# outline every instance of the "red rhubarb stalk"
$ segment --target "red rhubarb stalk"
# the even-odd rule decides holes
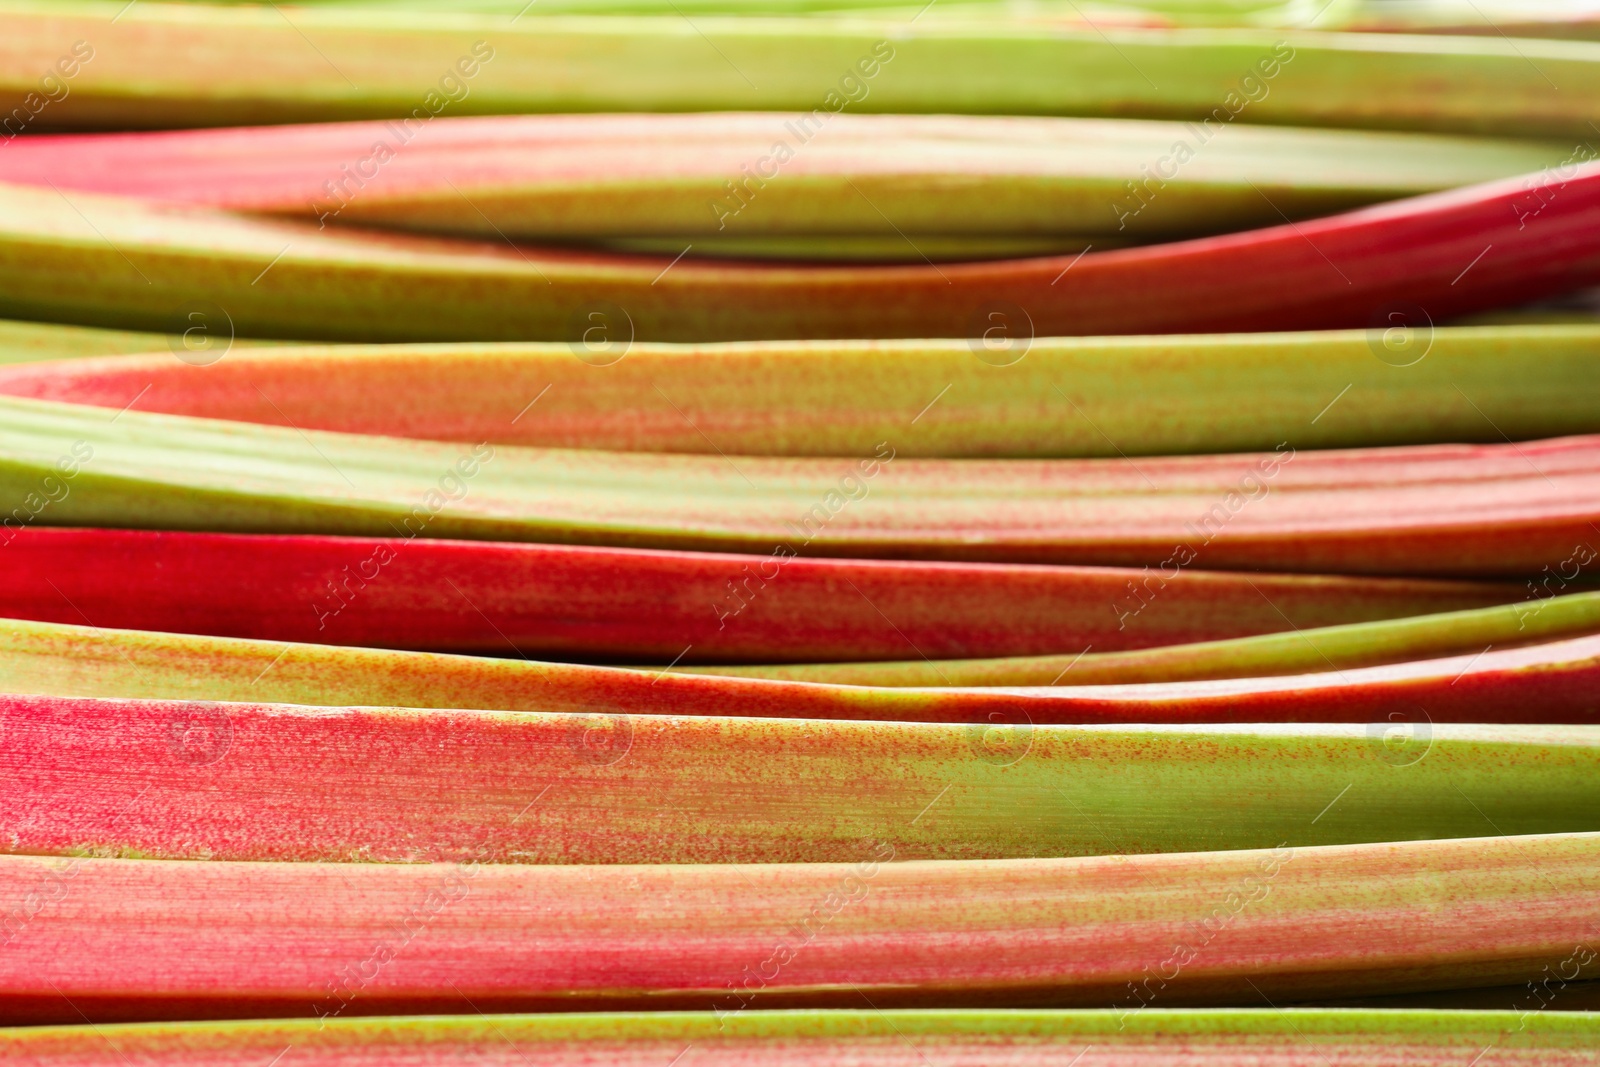
[[[894,686],[1035,686],[1159,682],[1320,672],[1487,651],[1600,630],[1600,593],[1555,594],[1567,584],[1552,573],[1548,589],[1530,582],[1528,600],[1498,607],[1446,613],[1218,641],[1101,653],[1089,646],[1076,654],[965,660],[924,659],[883,662],[674,667],[670,669],[697,673],[853,685]]]
[[[16,517],[0,533],[0,616],[121,629],[182,632],[286,641],[554,658],[587,657],[682,663],[715,662],[1036,655],[1162,646],[1482,607],[1521,599],[1528,591],[1515,585],[1414,579],[1230,573],[1188,569],[1153,596],[1146,571],[1125,569],[764,556],[493,542],[18,527]]]
[[[924,1006],[1039,1005],[1111,1008],[1125,1027],[1149,1010],[1266,997],[1277,1003],[1535,980],[1576,951],[1578,974],[1593,965],[1600,919],[1600,834],[1579,834],[1140,856],[902,863],[895,838],[862,841],[855,862],[729,866],[346,865],[0,857],[0,900],[39,901],[12,908],[0,968],[0,1021],[12,1024],[124,1020],[636,1008],[710,1010],[720,1017],[785,1006]]]
[[[522,863],[653,863],[854,861],[867,840],[892,840],[903,859],[969,859],[1224,849],[1600,830],[1600,728],[1588,726],[1423,724],[1414,722],[1100,727],[987,723],[857,722],[703,716],[570,714],[0,696],[0,815],[12,853],[81,853],[175,859],[437,861],[483,858]]]

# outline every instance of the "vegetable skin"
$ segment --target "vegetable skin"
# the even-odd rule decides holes
[[[893,839],[863,843],[855,862],[827,864],[566,867],[561,866],[254,863],[0,857],[0,896],[45,898],[14,930],[0,962],[0,1018],[9,1024],[273,1015],[289,1017],[635,1008],[711,1010],[730,1025],[748,1009],[817,1006],[936,1007],[1109,1006],[1128,1034],[1146,1013],[1192,1004],[1390,994],[1540,977],[1550,965],[1579,974],[1600,913],[1600,834],[1578,834],[1147,856],[899,863]],[[8,1063],[22,1042],[0,1032]]]
[[[1370,723],[1379,735],[1391,728],[1427,732],[1430,722],[1600,723],[1594,692],[1600,684],[1600,635],[1374,666],[1338,668],[1331,660],[1257,677],[1241,666],[1223,678],[1142,683],[1009,686],[878,687],[505,660],[170,635],[34,623],[0,623],[0,680],[9,692],[75,697],[250,701],[273,700],[304,705],[383,704],[450,709],[462,707],[591,714],[712,715],[805,719],[1007,724],[1020,729],[1049,723],[1166,724],[1253,722]]]
[[[971,660],[915,660],[880,662],[675,667],[670,670],[692,673],[854,685],[893,686],[1025,686],[1160,682],[1283,674],[1367,666],[1505,647],[1600,629],[1600,595],[1593,592],[1554,595],[1540,587],[1531,598],[1517,604],[1267,635],[1123,652],[1095,653],[1090,647],[1077,654]]]
[[[1600,727],[1394,723],[1077,726],[865,722],[701,716],[568,714],[11,696],[0,697],[0,822],[11,828],[6,852],[183,859],[426,862],[483,858],[519,863],[853,862],[867,840],[893,840],[903,859],[967,859],[1209,850],[1600,830]]]
[[[857,109],[876,112],[1096,115],[1203,121],[1319,125],[1578,139],[1590,137],[1588,101],[1600,96],[1600,53],[1589,43],[1416,35],[1347,34],[1268,29],[1099,29],[1094,23],[1057,26],[983,12],[960,20],[914,20],[916,4],[880,17],[742,19],[697,14],[691,27],[679,12],[622,19],[314,8],[297,6],[287,18],[266,6],[139,3],[123,14],[118,0],[6,0],[0,11],[8,30],[0,61],[8,113],[75,40],[91,42],[96,54],[75,76],[69,98],[40,112],[34,129],[130,129],[401,117],[431,107],[454,114],[550,112]],[[840,82],[886,42],[893,56],[860,91]],[[1265,94],[1242,83],[1260,64],[1275,73]],[[460,61],[475,72],[458,89],[438,84]]]
[[[1441,446],[1297,453],[1288,442],[1271,453],[1150,459],[1022,461],[897,459],[888,440],[863,458],[787,459],[526,449],[336,434],[0,397],[0,496],[26,505],[18,524],[515,540],[760,553],[1151,566],[1150,583],[1171,582],[1186,566],[1292,572],[1527,577],[1580,556],[1600,522],[1600,437],[1576,437],[1498,446]]]
[[[711,341],[786,338],[971,337],[991,362],[1014,362],[1027,337],[1055,335],[1178,333],[1388,327],[1393,309],[1416,305],[1437,321],[1552,296],[1600,283],[1600,163],[1401,200],[1305,222],[1173,243],[1083,255],[937,266],[819,266],[673,260],[334,228],[237,216],[208,209],[18,185],[0,185],[0,312],[129,329],[170,329],[174,316],[198,300],[223,309],[241,335],[355,341],[569,340],[588,358],[612,363],[631,341]]]
[[[692,242],[721,237],[864,235],[897,240],[902,258],[920,261],[917,238],[1036,236],[1153,240],[1256,228],[1555,167],[1572,151],[1563,143],[1334,130],[1240,127],[1209,145],[1152,196],[1140,170],[1196,134],[1184,124],[1091,119],[839,114],[823,122],[809,113],[713,113],[678,115],[616,114],[439,118],[416,130],[380,122],[155,132],[35,136],[11,142],[0,156],[0,182],[160,200],[342,224],[473,236],[490,241],[670,237]],[[385,146],[372,177],[364,177],[378,145]]]
[[[668,1061],[688,1047],[718,1067],[755,1061],[788,1067],[857,1064],[867,1067],[905,1067],[932,1053],[943,1061],[1068,1067],[1089,1048],[1112,1067],[1157,1067],[1181,1057],[1223,1062],[1243,1056],[1261,1067],[1319,1067],[1330,1055],[1383,1067],[1434,1067],[1477,1055],[1483,1067],[1519,1067],[1532,1061],[1557,1067],[1585,1067],[1593,1061],[1597,1027],[1593,1016],[1558,1012],[1280,1009],[1168,1010],[1153,1008],[1122,1020],[1113,1011],[878,1011],[862,1008],[851,1011],[758,1011],[719,1017],[712,1013],[554,1015],[304,1020],[14,1029],[4,1032],[6,1060],[30,1067],[116,1067],[119,1051],[152,1062],[185,1062],[190,1056],[221,1067],[248,1067],[287,1049],[319,1065],[364,1064],[399,1060],[431,1067],[470,1060],[491,1067],[523,1064],[530,1051],[551,1067],[578,1067],[601,1061],[633,1067]]]
[[[1147,573],[1129,569],[788,557],[432,539],[217,534],[27,526],[12,516],[0,533],[0,616],[119,629],[521,657],[700,663],[848,658],[1002,656],[1141,648],[1507,604],[1529,594],[1512,583],[1187,571],[1141,607],[1135,595]]]
[[[1600,373],[1600,325],[1441,328],[1404,313],[1380,330],[1313,333],[1035,339],[1005,367],[975,357],[972,344],[958,340],[752,342],[696,345],[633,344],[603,367],[578,360],[569,344],[318,346],[235,351],[203,367],[178,362],[162,346],[155,354],[0,369],[0,394],[100,406],[356,433],[536,446],[738,455],[865,456],[887,438],[906,457],[1103,457],[1269,450],[1286,441],[1303,449],[1455,442],[1488,443],[1600,431],[1600,398],[1585,385]]]

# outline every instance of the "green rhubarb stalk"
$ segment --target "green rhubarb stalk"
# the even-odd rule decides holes
[[[0,691],[65,696],[242,701],[261,700],[310,705],[378,705],[580,711],[633,706],[620,690],[608,695],[601,682],[618,677],[608,668],[508,659],[167,633],[0,619]],[[713,675],[857,686],[909,687],[1099,685],[1318,673],[1467,653],[1600,631],[1600,593],[1580,593],[1491,608],[1133,651],[1001,659],[724,667],[671,667],[672,674]],[[650,668],[663,704],[674,689],[659,668]],[[909,717],[917,713],[911,704],[898,704]]]
[[[917,233],[912,240],[899,236],[817,234],[813,235],[731,236],[718,234],[702,235],[694,239],[693,256],[704,258],[791,262],[904,264],[958,262],[1064,255],[1126,247],[1130,242],[1107,236],[997,236]],[[685,240],[676,236],[615,238],[585,243],[585,247],[628,253],[673,256],[684,250]]]
[[[888,439],[899,456],[1116,456],[1310,448],[1523,439],[1600,431],[1600,393],[1586,386],[1600,374],[1600,325],[1433,328],[1423,320],[1365,331],[1118,338],[1041,338],[1001,359],[978,359],[966,340],[770,342],[703,345],[637,344],[602,355],[603,369],[580,361],[569,344],[329,346],[238,352],[203,369],[185,365],[167,353],[0,370],[0,393],[113,408],[150,411],[344,432],[541,446],[748,455],[866,456]]]
[[[9,320],[0,320],[0,364],[22,364],[99,356],[165,351],[173,335]]]
[[[1161,682],[1322,672],[1473,652],[1491,646],[1500,648],[1600,630],[1600,592],[1556,596],[1531,582],[1530,598],[1523,603],[1391,620],[1299,630],[1275,634],[1119,652],[983,659],[669,668],[676,672],[849,685],[910,687],[1090,685]]]
[[[1519,444],[1296,452],[1287,441],[1270,453],[1162,458],[1130,465],[1124,460],[899,460],[889,439],[861,458],[789,459],[526,449],[309,431],[0,397],[0,499],[19,501],[23,524],[515,540],[671,548],[718,548],[774,553],[1150,566],[1154,585],[1172,580],[1185,567],[1339,573],[1527,576],[1582,554],[1600,519],[1600,440],[1580,437]]]
[[[262,701],[315,706],[381,706],[542,711],[610,712],[637,704],[653,687],[630,686],[633,699],[621,704],[598,683],[610,680],[620,689],[638,675],[612,668],[476,656],[165,633],[0,618],[0,692],[43,695],[213,701]],[[662,679],[663,695],[672,691],[672,679]]]
[[[80,39],[93,47],[93,59],[74,66],[70,95],[37,111],[32,127],[128,128],[396,117],[411,115],[626,110],[838,110],[1092,115],[1381,128],[1590,139],[1588,101],[1600,96],[1600,50],[1586,43],[1437,36],[1338,34],[1260,29],[1131,30],[1045,27],[986,14],[963,21],[701,17],[688,27],[678,11],[627,19],[537,18],[368,9],[227,7],[99,0],[6,0],[0,9],[7,31],[1,66],[8,114]],[[867,81],[858,69],[880,47],[893,57]]]
[[[1147,1010],[1193,1004],[1381,995],[1550,977],[1546,996],[1562,1002],[1566,983],[1594,965],[1600,917],[1600,834],[1580,834],[1127,857],[905,863],[890,839],[863,843],[858,862],[837,864],[564,866],[252,863],[0,857],[0,900],[45,897],[38,911],[13,921],[0,967],[0,1022],[123,1019],[414,1013],[600,1007],[709,1009],[723,1016],[787,1006],[973,1007],[993,1004],[1110,1007],[1128,1025]],[[378,982],[366,967],[328,991],[338,961],[368,959],[377,932],[393,925],[416,935],[395,946],[394,975]],[[1490,1002],[1502,1007],[1543,1004],[1525,989]],[[0,1035],[0,1057],[17,1060]]]
[[[229,337],[226,323],[222,324],[220,333],[209,338],[198,334],[140,332],[0,319],[0,365],[22,364],[115,355],[157,352],[179,354],[196,363],[232,349],[274,345],[280,342]]]
[[[1590,724],[1595,718],[1592,693],[1600,669],[1600,636],[1561,640],[1369,667],[1332,668],[1331,662],[1287,677],[1264,675],[1174,683],[1017,687],[887,687],[657,672],[577,664],[477,660],[465,657],[84,628],[61,624],[13,623],[5,626],[0,676],[9,692],[38,695],[249,701],[263,699],[317,706],[389,704],[421,707],[801,719],[977,723],[1065,723],[1382,722],[1390,712],[1404,712],[1404,721]]]
[[[1314,12],[1293,0],[1098,0],[1092,7],[1094,24],[1149,26],[1193,25],[1212,26],[1335,26],[1361,10],[1361,0],[1327,0]],[[885,0],[674,0],[686,12],[769,16],[801,12],[838,13],[865,10],[899,10],[898,6]],[[668,0],[542,0],[538,7],[525,9],[528,15],[563,14],[649,14],[671,9]],[[301,0],[297,7],[402,11],[438,11],[438,0]],[[451,11],[518,15],[525,0],[454,0]],[[1016,15],[1017,6],[985,0],[964,4],[952,0],[928,11],[930,15],[948,6],[975,10],[977,14]],[[1049,0],[1033,0],[1025,10],[1055,12]],[[192,0],[217,4],[248,3],[255,0]],[[1080,9],[1078,20],[1088,22],[1092,19]]]
[[[1600,39],[1600,9],[1589,3],[1560,0],[1555,3],[1523,3],[1513,0],[1366,0],[1357,4],[1340,20],[1342,28],[1363,32],[1472,34],[1525,38],[1543,37],[1588,40]]]
[[[1529,3],[1462,0],[1322,0],[1314,6],[1292,0],[1243,0],[1212,2],[1185,0],[1098,0],[1087,10],[1072,0],[1031,0],[1026,5],[998,3],[993,0],[944,0],[924,14],[935,19],[996,17],[1059,26],[1100,26],[1104,28],[1239,27],[1315,28],[1361,32],[1472,34],[1593,40],[1600,37],[1600,11],[1582,3]],[[919,6],[883,0],[681,0],[684,11],[692,13],[757,15],[850,13],[878,17],[916,14]],[[542,0],[529,14],[659,14],[666,5],[660,0]],[[302,0],[303,5],[342,9],[437,10],[436,0]],[[516,16],[523,0],[464,0],[451,9]]]
[[[891,841],[900,859],[986,859],[1209,850],[1600,831],[1600,727],[1400,723],[1075,726],[998,722],[960,724],[678,715],[617,715],[93,699],[0,695],[8,773],[0,781],[5,852],[184,859],[418,862],[484,859],[521,863],[855,862],[867,841]]]
[[[265,1062],[286,1048],[320,1064],[497,1062],[515,1052],[552,1067],[581,1067],[595,1062],[664,1063],[687,1048],[715,1063],[756,1062],[784,1067],[822,1067],[841,1063],[887,1067],[913,1062],[1024,1062],[1045,1067],[1067,1067],[1090,1054],[1107,1067],[1148,1067],[1187,1061],[1258,1064],[1262,1067],[1326,1067],[1329,1061],[1419,1067],[1477,1059],[1480,1067],[1508,1067],[1534,1062],[1551,1067],[1591,1065],[1600,1042],[1600,1017],[1562,1012],[1284,1009],[1169,1010],[1154,1006],[1139,1012],[1019,1010],[876,1010],[497,1015],[470,1013],[470,1006],[459,1015],[425,1018],[342,1018],[19,1028],[0,1032],[0,1051],[18,1067],[125,1067],[124,1056],[155,1063],[200,1059],[223,1066]]]

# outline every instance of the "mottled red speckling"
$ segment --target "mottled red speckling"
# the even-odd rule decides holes
[[[1278,1002],[1509,984],[1585,942],[1600,916],[1600,835],[1585,834],[1125,857],[900,863],[892,840],[863,841],[853,861],[827,864],[587,866],[296,864],[0,857],[0,897],[43,893],[48,902],[14,926],[0,961],[0,1022],[78,1022],[64,998],[95,1020],[646,1008],[742,1013],[746,1008],[859,1005],[863,993],[878,1007],[1113,1006],[1125,1019],[1153,1008],[1228,1003],[1263,994]]]

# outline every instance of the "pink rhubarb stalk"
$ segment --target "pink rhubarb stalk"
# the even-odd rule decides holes
[[[783,1006],[1025,1006],[1110,1007],[1124,1028],[1151,1009],[1267,998],[1273,1003],[1517,982],[1562,971],[1568,980],[1593,968],[1600,934],[1600,834],[1580,834],[1096,858],[903,863],[894,838],[862,841],[853,862],[732,866],[335,865],[0,857],[0,900],[23,900],[6,917],[6,952],[0,955],[0,1022],[20,1023],[270,1016],[311,1017],[619,1008],[692,1009],[727,1016]]]
[[[253,860],[461,861],[487,857],[518,863],[653,863],[854,861],[866,840],[892,840],[904,859],[970,859],[1223,849],[1600,830],[1600,726],[1431,724],[1385,718],[1372,723],[1149,726],[1051,726],[1012,721],[954,724],[699,716],[322,707],[281,704],[0,696],[0,816],[11,852]]]
[[[834,115],[826,123],[808,113],[720,113],[675,115],[605,114],[439,118],[418,129],[399,121],[32,137],[10,143],[0,157],[0,180],[340,223],[473,235],[485,238],[592,240],[602,238],[875,235],[898,241],[901,255],[922,262],[903,235],[1050,236],[1126,241],[1254,228],[1350,208],[1540,170],[1568,157],[1566,143],[1239,125],[1152,195],[1133,196],[1127,185],[1147,180],[1140,169],[1193,133],[1180,123],[1002,116]]]

